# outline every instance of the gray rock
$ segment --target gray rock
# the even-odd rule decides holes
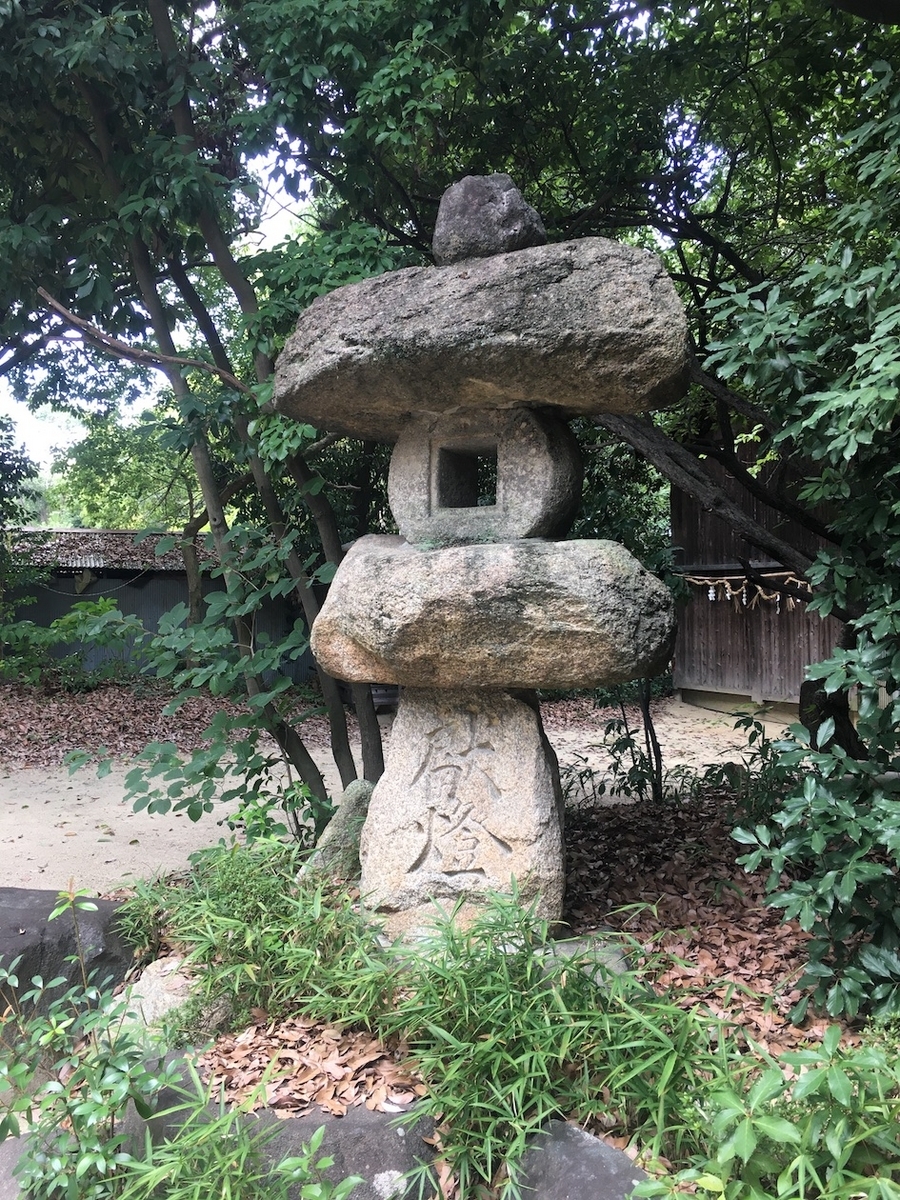
[[[150,962],[141,972],[139,977],[127,987],[124,998],[128,1007],[123,1024],[146,1029],[149,1043],[159,1036],[159,1028],[171,1013],[186,1003],[190,997],[193,984],[193,976],[184,966],[184,955],[171,954]]]
[[[396,1126],[392,1117],[357,1107],[339,1119],[322,1114],[276,1122],[280,1127],[276,1140],[266,1151],[267,1162],[275,1163],[298,1152],[321,1124],[326,1128],[322,1152],[335,1158],[335,1165],[325,1173],[333,1182],[357,1173],[367,1181],[353,1193],[353,1200],[410,1200],[421,1195],[416,1184],[400,1179],[408,1172],[434,1157],[433,1148],[422,1139],[432,1133],[431,1123],[425,1118],[411,1126]],[[623,1200],[646,1174],[624,1154],[575,1126],[552,1120],[526,1151],[516,1177],[524,1197],[533,1196],[537,1200]],[[19,1200],[22,1194],[13,1172],[23,1148],[21,1139],[10,1139],[0,1144],[0,1200]],[[178,1125],[174,1116],[158,1126],[156,1137],[175,1134]],[[143,1122],[132,1113],[129,1122],[138,1138],[142,1137]],[[270,1126],[277,1119],[269,1115],[261,1117],[248,1116],[245,1120]],[[160,1109],[181,1099],[175,1092],[168,1092],[161,1098]]]
[[[622,941],[613,935],[605,936],[601,931],[586,936],[555,939],[547,942],[542,951],[546,959],[562,962],[578,960],[585,971],[598,985],[602,985],[610,974],[621,975],[632,969],[622,948]]]
[[[355,780],[345,789],[337,805],[335,813],[320,837],[314,852],[303,866],[302,873],[309,871],[324,872],[338,879],[358,879],[360,871],[359,847],[362,828],[366,818],[374,785],[367,780]]]
[[[374,1112],[360,1106],[349,1109],[339,1120],[319,1113],[283,1121],[268,1113],[259,1118],[266,1127],[276,1123],[279,1131],[266,1149],[266,1156],[273,1164],[295,1154],[320,1126],[327,1128],[320,1153],[334,1158],[334,1165],[326,1170],[325,1175],[334,1182],[358,1174],[365,1181],[352,1192],[352,1200],[413,1200],[421,1195],[419,1182],[408,1177],[421,1163],[434,1161],[434,1149],[422,1139],[433,1134],[433,1121],[424,1117],[412,1125],[397,1125],[395,1115]]]
[[[333,1157],[334,1163],[323,1174],[334,1183],[354,1174],[365,1180],[353,1191],[353,1200],[412,1200],[420,1195],[418,1185],[404,1178],[421,1164],[433,1162],[434,1148],[422,1139],[433,1134],[433,1121],[423,1116],[409,1124],[397,1125],[397,1115],[376,1112],[359,1105],[349,1108],[341,1118],[317,1111],[301,1117],[281,1119],[267,1109],[241,1117],[253,1132],[276,1129],[274,1136],[262,1148],[263,1161],[274,1167],[284,1159],[298,1154],[319,1127],[326,1127],[319,1157]],[[166,1087],[155,1099],[155,1109],[159,1116],[149,1118],[152,1140],[175,1139],[186,1114],[175,1110],[194,1091],[186,1067],[181,1067],[183,1087]],[[129,1149],[139,1154],[147,1125],[132,1108],[123,1129],[130,1136]],[[170,1054],[166,1062],[184,1063],[184,1054]],[[218,1101],[214,1100],[207,1106],[211,1117],[218,1114]]]
[[[364,904],[383,919],[390,936],[414,935],[435,920],[437,903],[447,912],[460,903],[457,919],[464,923],[477,914],[490,892],[507,892],[514,877],[524,906],[535,900],[537,918],[554,921],[560,918],[564,885],[561,794],[555,757],[547,748],[539,716],[530,704],[501,692],[451,692],[404,689],[395,721],[384,774],[374,790],[362,836],[360,893]]]
[[[581,500],[582,465],[578,444],[567,423],[548,414],[521,409],[516,411],[455,414],[451,416],[413,418],[395,446],[391,459],[388,486],[389,503],[401,534],[412,542],[454,543],[507,541],[517,538],[565,536]],[[495,474],[493,496],[479,495],[479,473]]]
[[[588,238],[434,268],[408,268],[346,286],[318,299],[303,312],[277,363],[274,406],[281,412],[325,429],[386,442],[395,441],[412,414],[528,407],[560,409],[565,416],[602,412],[635,413],[677,401],[686,390],[688,366],[687,324],[683,306],[659,259],[646,251],[598,238]]]
[[[551,1121],[545,1130],[536,1136],[526,1151],[516,1178],[523,1196],[533,1196],[537,1200],[625,1200],[637,1184],[647,1178],[646,1173],[632,1162],[626,1154],[574,1125],[560,1121]]]
[[[341,679],[399,684],[413,687],[522,689],[587,687],[657,674],[669,660],[674,636],[674,610],[670,591],[622,547],[612,542],[588,540],[559,543],[532,541],[426,549],[409,546],[396,537],[374,535],[358,540],[343,560],[312,631],[312,649],[322,668]]]
[[[441,266],[472,258],[479,258],[545,244],[547,239],[542,221],[535,209],[527,203],[508,175],[497,173],[487,176],[467,176],[446,190],[440,202],[433,239],[434,259]]]
[[[82,969],[80,963],[69,961],[81,948],[87,973],[99,987],[108,982],[110,987],[121,981],[134,962],[132,950],[122,941],[115,928],[115,915],[119,904],[107,900],[91,899],[97,911],[78,910],[78,936],[77,940],[71,911],[50,922],[50,914],[59,905],[58,891],[17,888],[0,888],[0,963],[8,970],[17,958],[22,958],[15,971],[20,986],[0,985],[3,1008],[11,999],[31,989],[31,980],[38,975],[46,982],[61,976],[68,982],[46,994],[36,1007],[38,1012],[46,1012],[51,1002],[65,992],[66,988],[82,982]]]

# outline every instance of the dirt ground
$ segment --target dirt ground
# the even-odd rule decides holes
[[[231,836],[219,813],[211,813],[195,824],[184,815],[136,813],[122,800],[128,764],[125,754],[134,752],[145,710],[122,711],[129,702],[123,689],[99,709],[99,701],[38,703],[13,689],[6,689],[0,700],[5,706],[5,735],[0,741],[0,885],[60,889],[70,884],[98,891],[184,867],[191,852]],[[741,758],[747,740],[733,729],[735,718],[668,699],[656,703],[654,720],[666,767],[700,767],[708,763]],[[602,746],[604,726],[617,713],[592,708],[588,701],[548,703],[544,710],[547,733],[557,752],[565,780],[593,772],[596,779],[607,772],[610,758]],[[61,760],[66,749],[78,744],[80,731],[88,743],[119,747],[108,726],[111,720],[134,736],[121,738],[121,756],[103,779],[89,766],[71,774]],[[321,732],[311,747],[335,796],[341,788]],[[632,710],[628,716],[639,732],[638,714]]]

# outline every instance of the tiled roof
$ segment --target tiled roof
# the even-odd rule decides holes
[[[177,545],[158,556],[155,551],[158,542],[170,534],[153,534],[144,536],[139,531],[82,529],[64,530],[43,530],[23,529],[20,546],[24,549],[27,544],[29,558],[38,565],[76,570],[90,569],[184,571],[183,557]],[[212,557],[198,539],[198,552],[202,560]]]

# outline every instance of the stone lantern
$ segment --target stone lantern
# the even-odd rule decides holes
[[[435,235],[436,267],[404,269],[337,289],[304,311],[277,364],[275,404],[280,411],[326,429],[394,444],[387,493],[401,536],[368,536],[355,543],[341,564],[311,635],[314,653],[325,670],[347,681],[400,684],[401,695],[384,774],[374,790],[361,840],[362,897],[396,935],[425,925],[436,902],[468,920],[491,892],[507,891],[515,878],[520,898],[551,922],[561,916],[564,882],[561,794],[557,762],[543,731],[535,689],[593,687],[657,673],[669,659],[675,630],[669,591],[621,546],[604,540],[563,540],[580,503],[582,464],[568,418],[600,412],[636,413],[677,400],[687,386],[687,331],[684,310],[658,258],[644,251],[596,237],[546,246],[542,224],[506,176],[466,177],[442,199]]]

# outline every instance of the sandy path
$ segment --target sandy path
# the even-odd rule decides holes
[[[98,779],[90,767],[69,776],[67,768],[0,768],[0,886],[62,889],[73,879],[76,886],[101,891],[142,878],[186,867],[189,854],[231,836],[219,813],[209,814],[195,824],[184,815],[136,813],[122,801],[127,764],[117,764],[106,778]],[[659,707],[655,722],[667,768],[680,764],[697,767],[705,763],[740,758],[747,742],[733,731],[734,718],[668,700]],[[547,730],[562,765],[572,764],[576,769],[586,762],[599,776],[607,770],[608,756],[602,748],[603,721],[595,727]],[[314,751],[333,794],[339,794],[338,778],[325,750]],[[777,735],[782,726],[768,726],[768,733]]]
[[[74,878],[75,885],[100,891],[186,867],[191,853],[233,836],[222,820],[223,813],[214,811],[193,823],[185,814],[136,812],[122,800],[129,765],[116,763],[110,773],[100,780],[89,766],[70,776],[66,767],[46,768],[0,769],[0,886],[62,889]],[[339,777],[326,751],[314,751],[332,794],[340,793]]]

